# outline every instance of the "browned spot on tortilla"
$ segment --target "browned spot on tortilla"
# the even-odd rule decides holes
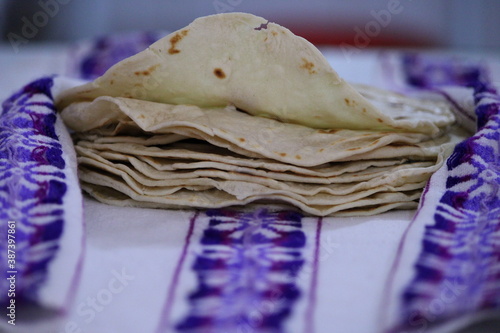
[[[270,32],[274,35],[272,36],[276,36],[279,34],[275,31],[272,31]]]
[[[151,66],[147,69],[142,71],[136,71],[135,70],[134,75],[139,76],[149,76],[158,66],[159,68],[159,64]]]
[[[155,70],[156,70],[156,68],[160,67],[160,64],[158,64],[150,66],[147,70],[150,74],[151,73]]]
[[[144,119],[146,117],[142,114],[141,114],[137,117],[140,119]]]
[[[226,76],[226,75],[222,69],[220,68],[215,68],[214,71],[214,75],[220,79],[224,79]]]
[[[364,113],[368,112],[367,111],[366,108],[363,108],[362,111]]]
[[[110,85],[113,85],[114,84],[114,80],[110,80]]]
[[[355,100],[351,100],[347,98],[344,98],[344,100],[346,104],[346,105],[351,106],[356,106],[357,104]],[[364,112],[367,112],[365,111],[367,110],[363,109]]]
[[[324,148],[322,148],[317,151],[322,152],[324,151]]]
[[[285,157],[288,155],[285,153],[280,153],[280,156]]]
[[[299,160],[302,158],[300,155],[296,155],[295,158]]]
[[[240,143],[241,142],[245,142],[246,141],[245,138],[239,138]]]
[[[347,149],[349,151],[353,151],[361,149],[361,147],[356,147]]]
[[[132,98],[132,95],[129,93],[125,93],[124,92],[123,97],[128,98]]]
[[[316,72],[318,71],[314,70],[315,64],[309,61],[305,58],[302,58],[303,62],[303,63],[300,67],[308,70],[309,74],[313,74],[318,73]]]
[[[176,47],[177,43],[183,39],[188,33],[189,30],[182,30],[174,35],[170,40],[171,46],[169,50],[168,51],[169,54],[175,54],[180,53],[180,50],[176,49]]]
[[[382,120],[383,119],[377,118],[377,121],[381,123],[385,122]]]

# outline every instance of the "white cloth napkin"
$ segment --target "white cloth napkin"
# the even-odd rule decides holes
[[[70,186],[73,199],[63,200],[61,209],[65,215],[64,226],[53,261],[44,281],[32,298],[38,306],[65,309],[64,315],[38,318],[28,311],[15,328],[20,332],[331,332],[432,332],[450,332],[495,314],[500,302],[498,269],[500,220],[497,214],[497,139],[496,116],[498,101],[494,84],[498,78],[492,61],[453,61],[447,56],[435,58],[420,54],[365,52],[347,59],[338,49],[323,49],[327,58],[343,77],[351,81],[389,87],[406,92],[431,94],[448,100],[456,106],[462,123],[474,131],[475,111],[479,114],[480,130],[458,149],[445,166],[432,177],[415,218],[415,211],[397,211],[364,218],[310,218],[288,208],[263,207],[252,209],[237,208],[205,211],[136,209],[107,206],[88,198],[83,199],[84,225],[81,221],[81,199],[75,182]],[[69,74],[84,77],[80,64],[93,60],[92,71],[106,69],[98,62],[103,53],[108,65],[114,48],[126,43],[137,43],[137,34],[128,40],[122,36],[119,43],[92,45],[76,55],[71,51],[72,70]],[[75,181],[72,165],[73,153],[68,136],[59,135],[69,174],[67,180]],[[56,79],[54,94],[69,81]],[[86,238],[82,249],[82,225]],[[480,202],[479,206],[469,205],[470,200]],[[42,96],[48,107],[51,98]],[[482,168],[471,167],[473,161]]]

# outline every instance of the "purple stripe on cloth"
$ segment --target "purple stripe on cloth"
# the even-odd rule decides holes
[[[179,332],[283,332],[283,327],[301,293],[296,283],[297,278],[304,263],[302,254],[306,241],[306,237],[302,229],[302,214],[291,211],[272,212],[264,209],[248,212],[218,209],[206,211],[209,221],[200,241],[201,248],[191,268],[197,277],[197,288],[188,295],[189,312],[174,327]]]
[[[314,315],[317,302],[317,290],[318,284],[319,262],[319,255],[321,235],[321,231],[323,223],[323,218],[318,218],[317,223],[317,227],[315,237],[315,244],[313,261],[312,272],[312,276],[310,285],[309,289],[308,306],[305,315],[305,326],[304,333],[315,333],[315,324]]]
[[[64,207],[63,203],[67,190],[67,181],[64,171],[66,167],[61,144],[55,130],[56,116],[51,93],[53,78],[43,78],[26,86],[3,103],[0,118],[0,266],[2,278],[0,282],[0,303],[5,304],[15,298],[16,302],[24,301],[37,302],[39,289],[46,282],[49,264],[56,256],[60,246],[59,242],[64,228]],[[15,293],[8,292],[11,279],[15,287]]]
[[[164,332],[170,328],[170,317],[173,304],[175,299],[175,295],[180,279],[181,271],[184,264],[189,246],[191,242],[191,239],[196,221],[199,215],[199,212],[196,212],[191,218],[187,233],[186,234],[184,244],[178,261],[174,271],[168,292],[167,297],[162,313],[161,319],[156,332],[160,333]]]
[[[403,254],[403,250],[407,240],[409,232],[422,212],[422,207],[426,204],[427,196],[430,186],[430,182],[428,182],[424,190],[420,199],[419,207],[416,212],[412,220],[408,225],[404,231],[397,248],[394,260],[389,270],[388,278],[384,285],[384,290],[380,304],[386,305],[390,303],[392,286],[394,285],[394,280],[401,263]],[[388,322],[388,313],[386,308],[380,306],[379,311],[379,315],[380,321],[384,328]]]
[[[405,63],[410,83],[426,88],[445,83],[468,86],[474,88],[474,97],[478,122],[478,133],[457,145],[453,153],[446,162],[447,177],[444,189],[428,189],[438,191],[443,190],[443,194],[435,212],[432,223],[426,227],[422,242],[422,249],[415,265],[415,273],[413,279],[406,287],[403,295],[400,324],[396,331],[406,329],[425,328],[432,324],[442,322],[449,319],[483,310],[500,309],[500,101],[500,97],[487,81],[487,72],[481,65],[461,64],[454,62],[442,62],[431,59],[411,59]],[[435,70],[428,72],[420,72],[421,68],[415,64],[425,63]]]

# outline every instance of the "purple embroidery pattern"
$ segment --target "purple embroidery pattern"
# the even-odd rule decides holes
[[[3,277],[0,281],[0,303],[5,304],[13,297],[8,296],[9,282],[6,278],[15,275],[16,281],[15,300],[36,302],[38,289],[45,281],[49,262],[53,259],[59,247],[58,242],[63,230],[63,199],[67,189],[64,170],[66,166],[61,145],[55,131],[56,117],[50,90],[53,84],[52,78],[44,78],[33,82],[4,102],[0,119],[0,236],[0,267]],[[8,221],[15,221],[15,247],[8,247]],[[15,249],[15,262],[8,262],[8,249]]]
[[[427,89],[449,85],[453,86],[474,87],[478,85],[483,85],[488,79],[487,72],[483,66],[478,66],[478,64],[473,62],[468,62],[461,58],[434,59],[417,54],[407,53],[409,54],[403,54],[402,61],[406,81],[409,85]]]
[[[75,64],[73,69],[71,75],[84,79],[92,80],[102,75],[112,66],[120,61],[137,53],[143,50],[163,36],[163,34],[150,32],[151,33],[133,33],[121,35],[104,36],[91,42],[91,45],[82,45],[76,50],[76,54],[74,58]]]
[[[424,328],[432,323],[436,323],[465,314],[487,309],[500,309],[500,126],[500,98],[493,88],[489,86],[485,69],[481,66],[463,65],[452,67],[453,63],[442,64],[431,59],[423,59],[407,58],[404,64],[409,82],[423,88],[433,87],[442,83],[462,85],[474,88],[475,109],[478,120],[478,133],[458,145],[447,162],[448,175],[445,189],[434,216],[434,224],[426,227],[422,250],[416,264],[416,273],[404,293],[400,329],[416,327]],[[432,76],[425,78],[425,71],[420,71],[422,62],[436,68],[443,64],[438,80]]]
[[[289,211],[272,212],[263,209],[251,212],[246,212],[227,210],[210,210],[205,213],[210,219],[208,227],[204,231],[201,240],[202,249],[195,259],[193,269],[197,277],[197,289],[189,295],[189,312],[176,326],[177,332],[283,332],[283,323],[290,314],[294,303],[302,295],[295,281],[304,263],[302,252],[307,238],[302,230],[302,217],[300,213]]]

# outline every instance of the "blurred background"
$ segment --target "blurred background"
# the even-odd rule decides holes
[[[359,48],[388,46],[403,47],[435,47],[439,48],[500,51],[500,1],[496,0],[342,0],[134,0],[127,1],[108,0],[0,0],[0,26],[3,44],[22,43],[29,41],[49,41],[64,42],[113,33],[160,30],[171,31],[184,27],[197,17],[222,12],[247,12],[255,14],[287,27],[295,33],[318,45],[340,45]]]

